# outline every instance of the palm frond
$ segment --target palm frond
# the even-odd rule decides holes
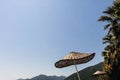
[[[112,46],[113,45],[108,45],[103,49],[107,51],[111,50]]]
[[[112,22],[112,23],[114,27],[117,23],[117,20],[115,18]]]
[[[97,20],[100,21],[110,21],[111,23],[112,19],[112,18],[108,16],[102,16]]]
[[[110,41],[112,37],[112,35],[108,35],[104,37],[103,40],[109,40]]]
[[[115,11],[112,7],[108,7],[106,11],[104,11],[102,12],[108,15],[111,15],[115,13]]]
[[[106,50],[105,52],[104,50],[102,53],[102,56],[106,56],[107,54]]]
[[[109,28],[111,24],[108,24],[104,26],[104,30],[108,29]]]
[[[111,31],[112,33],[113,28],[110,28],[107,34],[108,35],[110,35]]]
[[[119,8],[120,7],[120,3],[118,1],[114,1],[113,4],[114,7]]]

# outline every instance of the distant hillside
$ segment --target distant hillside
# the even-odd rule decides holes
[[[20,80],[26,80],[24,79],[17,79]]]
[[[64,80],[66,78],[63,76],[48,76],[44,75],[41,75],[34,77],[30,79],[17,79],[20,80]]]
[[[98,70],[102,70],[103,64],[103,62],[102,62],[98,64],[93,66],[88,67],[84,69],[79,72],[81,80],[97,80],[97,77],[93,77],[92,74]],[[64,80],[78,80],[77,74],[75,73],[71,75]]]
[[[98,70],[102,70],[103,62],[100,63],[93,66],[88,67],[84,69],[79,72],[81,80],[97,80],[97,77],[93,77],[92,74]],[[34,77],[30,79],[17,79],[20,80],[78,80],[78,78],[75,72],[74,74],[73,74],[66,78],[67,77],[61,76],[51,76],[41,75]]]

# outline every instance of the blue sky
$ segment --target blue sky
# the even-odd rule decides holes
[[[96,64],[102,61],[103,61],[103,57],[101,55],[102,49],[103,51],[104,46],[102,43],[102,38],[104,37],[105,33],[102,26],[104,25],[103,23],[99,22],[97,22],[98,18],[102,15],[102,11],[106,9],[108,6],[112,4],[113,0],[0,0],[0,66],[0,80],[15,80],[19,78],[30,78],[36,76],[40,74],[53,75],[63,75],[68,76],[73,73],[75,72],[74,66],[69,67],[61,69],[59,69],[55,68],[54,63],[65,56],[67,54],[72,51],[83,52],[88,53],[95,52],[96,54],[95,58],[91,61],[85,64],[79,65],[78,64],[78,69],[80,70],[88,66]]]

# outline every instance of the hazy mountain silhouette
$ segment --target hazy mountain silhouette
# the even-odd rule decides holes
[[[92,74],[98,70],[101,70],[102,72],[103,62],[100,63],[93,66],[88,67],[80,71],[79,72],[81,80],[97,80],[97,77],[93,77]],[[75,73],[66,78],[65,76],[51,76],[43,75],[43,74],[32,78],[30,79],[17,79],[20,80],[78,80],[77,74]]]
[[[63,80],[67,77],[63,76],[51,76],[43,75],[44,74],[37,76],[30,79],[17,79],[20,80]]]

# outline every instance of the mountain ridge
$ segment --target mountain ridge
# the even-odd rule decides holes
[[[92,74],[98,70],[102,71],[103,63],[104,62],[101,62],[97,64],[92,66],[87,67],[79,71],[80,76],[81,80],[97,80],[98,78],[97,77],[93,77]],[[74,73],[72,74],[71,75],[67,77],[63,76],[58,76],[52,75],[54,76],[49,76],[42,74],[39,75],[29,79],[30,78],[26,79],[22,79],[22,78],[16,80],[78,80],[77,74],[75,73]]]
[[[63,80],[67,77],[63,76],[58,76],[52,75],[54,76],[49,76],[42,74],[39,75],[32,78],[24,79],[21,78],[16,80]]]

